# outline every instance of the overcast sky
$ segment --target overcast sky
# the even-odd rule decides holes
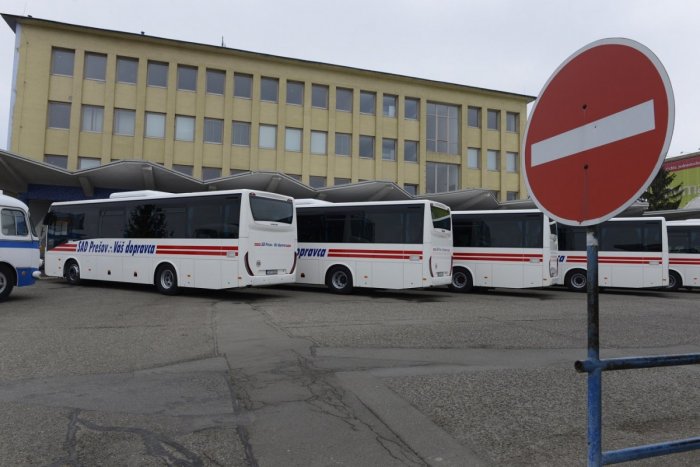
[[[673,86],[676,108],[675,129],[668,156],[674,156],[700,150],[700,35],[696,29],[700,14],[700,2],[689,0],[660,1],[656,0],[589,0],[585,1],[543,0],[355,0],[348,2],[329,0],[186,0],[119,0],[115,1],[83,0],[2,0],[0,12],[89,26],[207,44],[221,45],[222,37],[227,47],[419,77],[535,96],[558,65],[574,52],[588,43],[607,37],[626,37],[642,43],[654,52],[665,66]],[[6,148],[15,37],[11,29],[2,21],[0,27],[0,147]]]

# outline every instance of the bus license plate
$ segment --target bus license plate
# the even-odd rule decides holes
[[[266,270],[266,275],[276,275],[278,274],[278,270]]]
[[[437,275],[438,277],[442,277],[446,274],[443,272],[438,272]]]

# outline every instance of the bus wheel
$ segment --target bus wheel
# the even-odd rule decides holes
[[[178,293],[179,289],[177,283],[177,276],[173,266],[167,264],[159,267],[156,272],[155,277],[155,286],[160,293],[167,295],[174,295]]]
[[[669,274],[669,284],[667,288],[668,290],[675,291],[682,287],[682,280],[679,274],[675,271],[670,271]]]
[[[585,292],[587,289],[587,272],[584,270],[577,269],[568,272],[565,279],[565,284],[567,288],[571,291],[580,292]]]
[[[350,272],[346,267],[340,266],[335,266],[328,271],[326,285],[333,293],[346,294],[350,293],[353,288],[352,276]]]
[[[471,275],[469,271],[465,269],[460,267],[461,268],[454,268],[452,274],[452,281],[449,287],[450,290],[458,292],[470,292],[473,288],[473,280]]]
[[[0,301],[5,300],[10,294],[14,286],[14,277],[10,268],[4,265],[0,265]]]
[[[80,275],[80,268],[78,264],[75,260],[69,260],[65,265],[64,272],[64,276],[67,282],[72,285],[76,285],[80,284],[81,280]]]

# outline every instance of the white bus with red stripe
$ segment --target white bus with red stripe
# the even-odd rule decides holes
[[[175,294],[180,287],[215,289],[294,283],[296,262],[296,217],[292,199],[278,194],[248,190],[231,190],[210,192],[177,194],[150,191],[115,193],[109,199],[53,203],[44,221],[47,228],[47,250],[45,256],[45,274],[65,278],[70,284],[77,284],[83,279],[153,284],[164,294]]]
[[[526,288],[545,287],[555,284],[557,279],[558,254],[556,224],[539,210],[525,210],[467,211],[452,211],[454,246],[454,257],[451,290],[468,292],[475,287],[502,288]]]
[[[599,246],[598,260],[599,264],[599,287],[646,288],[666,287],[669,283],[669,254],[666,221],[660,217],[646,217],[644,218],[616,218],[599,225],[597,234]],[[560,253],[559,283],[574,291],[587,291],[587,277],[586,228],[566,226],[559,223],[558,228]]]
[[[306,204],[297,204],[299,248],[298,253],[297,283],[325,285],[332,291],[338,293],[349,293],[356,287],[395,289],[418,288],[450,284],[451,278],[452,234],[449,208],[440,203],[424,200],[410,201]]]
[[[693,220],[675,221],[668,221],[667,224],[669,251],[669,289],[674,290],[683,287],[689,288],[700,287],[700,220],[694,219]]]

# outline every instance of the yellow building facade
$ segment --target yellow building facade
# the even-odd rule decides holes
[[[274,171],[286,173],[313,187],[332,186],[366,180],[391,180],[414,195],[478,187],[494,191],[499,200],[526,198],[526,189],[520,171],[521,141],[525,126],[527,104],[535,98],[529,96],[225,48],[8,15],[2,15],[16,35],[9,150],[30,159],[44,161],[72,171],[89,168],[119,160],[148,160],[206,181],[246,171]]]

